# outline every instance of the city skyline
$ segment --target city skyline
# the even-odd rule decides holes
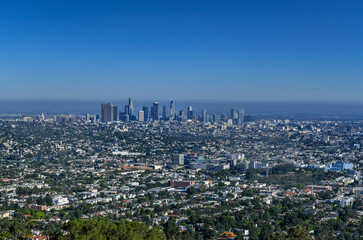
[[[119,99],[128,94],[140,99],[180,99],[251,101],[314,102],[363,102],[361,91],[363,87],[361,63],[363,34],[361,33],[363,18],[360,10],[363,6],[362,1],[300,1],[256,1],[231,1],[227,4],[216,1],[186,3],[188,2],[139,1],[129,2],[109,1],[103,4],[97,1],[47,2],[12,1],[4,3],[0,9],[1,30],[4,34],[0,41],[0,85],[0,100],[90,100]]]
[[[100,122],[104,123],[138,121],[142,122],[147,121],[156,122],[161,121],[165,122],[177,120],[178,121],[196,120],[205,123],[218,123],[219,121],[228,122],[231,124],[241,125],[246,122],[250,122],[254,120],[254,114],[245,115],[245,110],[240,108],[236,109],[235,107],[232,108],[230,115],[223,113],[220,115],[213,111],[207,111],[204,107],[201,111],[201,116],[198,112],[194,111],[192,106],[188,106],[186,109],[187,115],[185,115],[185,110],[179,108],[179,115],[175,105],[174,99],[169,102],[169,110],[166,104],[160,105],[159,102],[154,101],[150,108],[150,115],[149,112],[149,106],[144,105],[139,107],[139,110],[134,112],[133,102],[133,98],[129,97],[127,103],[122,110],[118,111],[118,109],[122,109],[112,103],[107,103],[105,102],[101,103],[101,112],[91,117],[89,113],[86,114],[86,119],[92,118],[92,122]]]

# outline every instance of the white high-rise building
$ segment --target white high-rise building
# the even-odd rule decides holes
[[[143,110],[139,110],[138,113],[138,120],[141,121],[145,121],[144,116],[144,111]]]

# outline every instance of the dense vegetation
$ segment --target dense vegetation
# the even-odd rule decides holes
[[[95,218],[86,220],[78,219],[67,222],[62,228],[69,233],[65,236],[57,236],[56,239],[68,239],[79,240],[94,239],[101,240],[108,239],[131,240],[161,240],[166,239],[165,235],[160,228],[154,227],[150,229],[146,224],[133,221],[133,222],[126,221],[116,222],[111,222],[110,220],[103,218]]]

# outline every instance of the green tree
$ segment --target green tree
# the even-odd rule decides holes
[[[311,240],[311,238],[309,234],[302,226],[298,225],[294,227],[291,227],[288,232],[288,239],[291,240]]]
[[[168,219],[168,220],[164,225],[164,230],[165,236],[166,236],[168,240],[173,240],[180,239],[181,233],[180,235],[180,230],[176,223],[175,218],[172,217]]]
[[[267,223],[263,223],[261,227],[260,233],[259,235],[259,239],[263,240],[267,240],[271,239],[273,233],[273,229],[271,225],[272,224]]]

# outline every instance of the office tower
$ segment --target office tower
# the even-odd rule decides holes
[[[231,117],[229,118],[233,119],[237,119],[238,118],[238,114],[236,110],[235,109],[231,109]]]
[[[219,121],[219,116],[215,114],[213,116],[213,121],[214,123],[218,123]]]
[[[170,103],[170,115],[172,121],[175,117],[175,105],[173,99]]]
[[[139,110],[138,113],[138,120],[142,122],[142,121],[146,120],[144,118],[144,111],[143,110]]]
[[[173,154],[172,157],[172,164],[175,165],[180,165],[178,166],[184,165],[184,155],[182,154]]]
[[[244,118],[245,114],[244,113],[244,109],[239,109],[238,112],[238,124],[240,125],[244,123]]]
[[[119,119],[118,114],[118,110],[117,106],[113,106],[113,110],[112,108],[113,114],[113,121],[118,121]]]
[[[202,121],[203,123],[207,123],[207,112],[204,108],[202,111]]]
[[[131,116],[132,114],[133,116],[133,105],[132,98],[129,98],[129,102],[128,106],[129,106],[127,114]]]
[[[144,121],[147,121],[149,116],[148,107],[146,106],[143,107],[144,117]]]
[[[185,111],[184,110],[180,110],[179,113],[180,118],[182,121],[185,120]]]
[[[206,114],[206,118],[207,122],[210,122],[210,115],[208,111]]]
[[[106,103],[101,103],[101,122],[105,122],[108,114],[108,104]]]
[[[167,106],[163,106],[163,109],[162,116],[165,122],[167,120],[168,116],[167,110]]]
[[[222,114],[221,117],[221,121],[226,122],[227,122],[228,118],[227,114]]]
[[[124,113],[125,115],[129,115],[129,111],[130,113],[129,109],[129,105],[125,105],[124,109]]]
[[[191,106],[190,105],[187,109],[187,118],[189,119],[193,119],[194,115],[193,117],[193,111]]]
[[[113,109],[114,111],[114,107],[111,103],[109,109],[110,107],[110,114],[111,112],[110,117],[110,122],[113,122],[114,120],[114,113]]]
[[[86,122],[89,122],[90,120],[90,115],[88,114],[86,114]]]
[[[112,122],[114,118],[113,115],[114,111],[113,113],[113,105],[109,103],[102,103],[101,106],[101,122]]]
[[[158,121],[159,119],[159,104],[158,102],[154,102],[153,104],[152,111],[152,115],[153,121]]]
[[[128,115],[124,115],[124,121],[126,122],[130,121],[130,116]]]

